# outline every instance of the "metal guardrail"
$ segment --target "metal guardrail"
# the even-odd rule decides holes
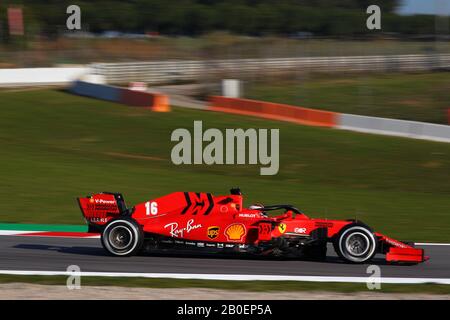
[[[210,76],[236,76],[243,77],[255,74],[262,74],[266,73],[315,71],[324,72],[356,72],[369,71],[386,72],[419,71],[442,69],[450,69],[450,53],[449,54],[403,55],[369,56],[327,57],[309,57],[291,58],[257,59],[211,60],[179,60],[123,63],[95,63],[90,65],[94,74],[102,75],[108,83],[117,83],[135,81],[141,81],[149,83],[159,83],[175,81],[185,81],[198,80]]]

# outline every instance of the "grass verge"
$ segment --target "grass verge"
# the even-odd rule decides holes
[[[382,284],[380,290],[368,290],[366,284],[350,283],[327,283],[305,282],[283,281],[221,281],[199,280],[179,280],[175,279],[121,278],[98,277],[83,277],[81,281],[81,286],[110,286],[131,287],[154,288],[205,288],[229,290],[257,291],[313,291],[352,292],[371,292],[394,293],[419,293],[442,294],[450,294],[450,286],[446,285],[430,284],[411,285],[393,284]],[[26,276],[0,275],[0,283],[29,283],[45,285],[66,285],[67,277],[61,276]]]
[[[286,203],[296,205],[312,217],[345,218],[357,218],[372,226],[378,231],[399,239],[417,241],[449,241],[450,144],[357,133],[297,125],[254,118],[175,108],[172,113],[154,113],[145,109],[125,107],[117,104],[80,97],[53,90],[38,90],[18,92],[0,92],[1,109],[0,126],[0,177],[0,222],[52,224],[84,224],[75,198],[99,191],[117,191],[123,193],[128,204],[132,205],[176,191],[207,191],[216,194],[227,194],[230,187],[240,186],[246,196],[245,205],[261,201],[265,204]],[[280,130],[280,172],[273,176],[260,176],[260,165],[174,165],[171,160],[171,151],[175,144],[170,139],[172,131],[178,128],[186,128],[193,132],[193,120],[202,120],[204,129],[211,128],[275,128]]]

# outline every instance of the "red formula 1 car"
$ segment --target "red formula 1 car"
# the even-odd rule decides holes
[[[139,204],[128,209],[121,194],[105,192],[78,199],[81,210],[89,226],[89,232],[101,232],[101,241],[104,248],[114,256],[128,256],[136,254],[144,249],[148,250],[165,248],[205,250],[211,252],[241,252],[262,255],[305,257],[318,260],[326,258],[327,243],[332,243],[337,254],[344,261],[354,263],[363,263],[369,261],[378,253],[385,254],[387,262],[418,263],[427,260],[422,249],[415,248],[410,244],[395,240],[374,231],[362,222],[354,220],[334,220],[309,218],[293,206],[287,205],[255,205],[243,209],[243,197],[239,189],[232,189],[230,195],[214,196],[209,193],[177,192]],[[269,217],[268,213],[275,210],[285,210],[282,214]]]

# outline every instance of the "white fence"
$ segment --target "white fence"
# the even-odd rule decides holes
[[[347,130],[371,133],[387,135],[421,139],[444,142],[450,142],[450,126],[446,125],[442,125],[420,122],[383,118],[345,114],[341,114],[339,117],[339,121],[338,128]]]
[[[165,83],[175,81],[189,81],[203,79],[210,76],[241,78],[258,74],[283,72],[281,73],[312,71],[329,72],[339,72],[382,71],[386,72],[405,71],[418,71],[442,69],[450,69],[450,54],[432,54],[428,55],[403,55],[369,56],[325,57],[308,57],[292,58],[258,59],[210,60],[179,60],[123,63],[94,63],[89,66],[62,68],[35,68],[13,69],[0,69],[0,87],[9,86],[66,84],[80,78],[89,73],[95,75],[103,76],[107,83],[125,83],[135,81],[140,81],[150,83]]]
[[[25,86],[48,85],[54,85],[67,84],[89,73],[90,69],[87,67],[69,67],[67,68],[24,68],[4,69],[0,69],[0,87],[14,87]]]
[[[209,75],[235,76],[242,77],[247,75],[276,72],[301,72],[306,71],[339,72],[382,71],[386,72],[409,71],[418,71],[442,69],[450,69],[450,54],[430,54],[428,55],[402,55],[368,56],[326,57],[311,57],[264,59],[205,60],[182,60],[121,63],[96,63],[91,65],[94,73],[105,77],[106,81],[110,83],[120,83],[134,81],[141,81],[149,83],[159,83],[177,80],[197,80]]]

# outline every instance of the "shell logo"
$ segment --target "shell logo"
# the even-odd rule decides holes
[[[234,224],[230,225],[226,228],[225,233],[226,236],[229,241],[241,241],[246,232],[245,227],[243,224]]]
[[[90,204],[94,203],[94,199],[92,198],[90,198],[89,201],[89,203],[92,203]]]

